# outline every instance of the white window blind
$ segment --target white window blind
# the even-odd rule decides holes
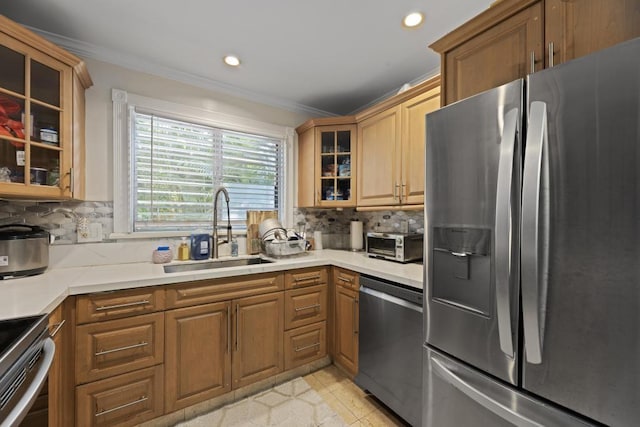
[[[156,231],[210,229],[212,225],[213,203],[213,194],[218,187],[223,186],[228,190],[230,197],[230,216],[234,229],[245,229],[246,210],[263,210],[280,209],[283,174],[284,145],[282,140],[262,136],[205,126],[138,111],[132,113],[132,156],[131,202],[134,231]],[[226,206],[221,202],[218,211],[220,215],[219,221],[226,221]]]

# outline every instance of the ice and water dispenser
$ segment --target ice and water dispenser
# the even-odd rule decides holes
[[[486,316],[490,316],[492,303],[491,258],[491,229],[463,227],[433,227],[433,268],[432,299],[446,303]]]

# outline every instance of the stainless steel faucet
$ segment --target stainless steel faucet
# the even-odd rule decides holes
[[[216,191],[213,200],[213,223],[212,246],[211,258],[218,258],[218,245],[225,243],[231,243],[232,239],[232,229],[230,221],[230,215],[229,202],[230,200],[228,191],[223,187],[219,187]],[[226,203],[227,207],[227,239],[225,240],[219,241],[218,232],[218,226],[217,222],[218,216],[218,197],[220,193],[224,193]]]

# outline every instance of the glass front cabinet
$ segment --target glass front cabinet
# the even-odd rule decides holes
[[[83,63],[80,59],[0,15],[0,110],[0,197],[48,199],[82,199],[84,195],[84,92],[92,83]]]
[[[298,133],[298,188],[297,207],[355,207],[356,199],[355,169],[356,161],[355,153],[356,147],[356,129],[355,120],[351,115],[337,118],[325,118],[309,120],[296,129]]]

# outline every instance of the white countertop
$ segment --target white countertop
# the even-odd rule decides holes
[[[45,273],[34,276],[0,281],[0,320],[11,318],[48,313],[60,304],[66,296],[95,292],[135,288],[214,278],[227,277],[325,265],[333,265],[396,282],[409,286],[422,289],[422,264],[404,264],[369,258],[366,254],[335,250],[310,251],[307,255],[288,259],[279,259],[272,263],[175,273],[164,273],[163,265],[146,262],[63,268],[50,268]]]

